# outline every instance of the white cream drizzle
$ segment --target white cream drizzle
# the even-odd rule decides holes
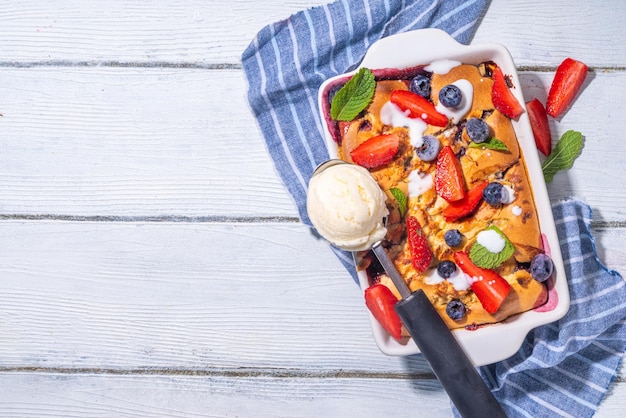
[[[438,273],[437,269],[435,268],[430,268],[426,273],[426,275],[424,279],[425,284],[431,285],[435,285],[441,283],[445,279],[441,277]]]
[[[453,119],[453,122],[457,123],[464,118],[471,108],[473,101],[473,86],[469,80],[464,79],[460,79],[450,84],[457,86],[460,90],[462,94],[462,99],[460,104],[455,108],[448,108],[439,102],[436,106],[437,111],[445,115],[449,118]]]
[[[516,197],[514,189],[507,185],[503,185],[503,186],[507,193],[505,197],[506,197],[506,200],[502,203],[506,204],[509,204],[515,201]]]
[[[411,171],[408,177],[408,186],[409,198],[417,197],[429,190],[433,187],[433,182],[432,175],[427,173],[419,172],[415,170]]]
[[[434,61],[430,64],[423,68],[427,71],[442,75],[448,73],[452,69],[462,64],[460,61],[453,60],[447,59],[438,60]]]
[[[423,135],[428,125],[421,119],[408,117],[408,110],[405,114],[398,106],[391,102],[387,102],[381,107],[380,114],[380,119],[384,124],[396,127],[404,127],[408,128],[411,145],[416,148],[423,146]]]
[[[471,285],[466,274],[459,268],[457,267],[455,273],[450,276],[447,280],[453,285],[454,289],[458,291],[467,290]]]
[[[499,233],[492,229],[487,229],[477,234],[476,241],[485,248],[492,253],[499,253],[505,248],[506,242],[502,236]]]
[[[468,276],[464,273],[457,267],[456,271],[450,277],[446,279],[442,278],[438,273],[437,268],[433,268],[428,270],[424,279],[424,283],[430,285],[436,285],[441,283],[446,280],[453,286],[455,290],[460,291],[467,290],[471,285],[468,280]]]

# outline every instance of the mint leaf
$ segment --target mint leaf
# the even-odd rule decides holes
[[[541,166],[546,183],[550,183],[553,179],[554,175],[559,171],[571,168],[575,160],[582,151],[583,143],[583,138],[580,132],[570,130],[564,133],[551,153]]]
[[[401,189],[397,188],[390,188],[389,190],[397,202],[399,208],[400,214],[402,217],[406,213],[408,201],[407,203],[407,197],[403,191]]]
[[[509,152],[509,150],[504,142],[494,137],[491,137],[482,143],[471,142],[469,146],[471,148],[484,148],[492,150]]]
[[[514,254],[515,250],[513,245],[500,229],[496,226],[490,226],[484,231],[492,230],[496,231],[505,241],[505,247],[498,253],[493,253],[485,247],[477,242],[472,245],[469,252],[470,259],[479,267],[483,268],[492,269],[497,267],[510,258]]]
[[[362,111],[369,105],[374,94],[376,84],[374,76],[370,70],[362,67],[336,94],[332,100],[330,112],[333,119],[340,121],[352,121]]]

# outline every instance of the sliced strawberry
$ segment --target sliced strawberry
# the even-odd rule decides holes
[[[467,192],[464,199],[451,203],[443,210],[442,214],[447,222],[454,222],[473,213],[482,199],[482,194],[484,189],[490,182],[485,181],[475,186]]]
[[[469,256],[466,252],[456,252],[454,255],[455,262],[464,273],[471,277],[471,288],[474,292],[486,311],[492,314],[498,310],[510,291],[510,285],[503,277],[493,270],[477,267],[471,260]]]
[[[438,112],[432,102],[421,96],[408,90],[394,90],[390,97],[390,101],[400,108],[404,112],[409,111],[408,117],[413,118],[421,118],[428,124],[441,127],[447,126],[448,122],[448,117],[445,115]]]
[[[445,146],[440,152],[438,156],[434,184],[437,194],[449,202],[454,202],[465,198],[465,182],[460,162],[450,146]]]
[[[494,83],[492,89],[492,103],[497,110],[511,119],[517,119],[523,112],[523,108],[508,86],[507,82],[501,69],[496,65],[493,69],[492,75]]]
[[[402,323],[398,315],[394,309],[394,307],[398,300],[388,287],[382,284],[376,284],[367,288],[364,292],[365,300],[365,304],[376,319],[381,325],[394,339],[401,339],[401,331]]]
[[[413,266],[417,271],[422,272],[426,270],[431,264],[433,257],[428,241],[422,230],[422,228],[418,220],[413,216],[408,216],[406,220],[407,232],[407,238]]]
[[[399,148],[399,138],[394,134],[385,134],[370,138],[351,151],[350,156],[355,163],[366,168],[374,168],[389,163],[397,153]]]
[[[546,156],[548,156],[552,149],[551,134],[547,114],[543,105],[539,100],[536,98],[526,103],[526,106],[537,148]]]
[[[588,70],[588,66],[581,62],[567,57],[558,67],[550,88],[546,104],[546,110],[548,115],[557,118],[571,103],[580,89],[586,77]]]

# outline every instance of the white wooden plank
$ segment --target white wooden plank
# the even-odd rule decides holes
[[[593,227],[591,232],[594,238],[598,257],[605,264],[610,268],[619,272],[624,278],[626,281],[626,249],[622,243],[626,234],[626,230],[623,228],[611,228],[593,229]],[[594,220],[598,211],[594,209]]]
[[[0,88],[3,100],[0,127],[0,210],[4,213],[57,213],[95,215],[149,215],[217,216],[258,215],[289,216],[295,213],[294,205],[278,179],[245,98],[243,75],[237,71],[220,71],[161,69],[133,69],[35,68],[35,69],[0,69]]]
[[[360,290],[323,243],[313,239],[307,228],[300,225],[263,224],[147,223],[76,223],[44,222],[2,222],[0,232],[0,315],[0,364],[6,367],[107,367],[118,368],[155,367],[218,368],[243,367],[382,370],[401,367],[402,360],[383,356],[373,342]],[[410,362],[419,371],[426,370],[420,358]]]
[[[450,416],[447,397],[434,380],[405,377],[429,371],[421,358],[398,359],[383,356],[373,344],[359,291],[327,248],[298,223],[112,222],[2,221],[0,230],[0,416],[386,416]],[[261,26],[327,0],[270,2],[216,2],[111,0],[107,4],[8,0],[0,4],[0,178],[0,218],[20,214],[35,217],[75,216],[161,217],[234,217],[253,222],[258,217],[294,217],[295,208],[273,171],[257,127],[246,105],[243,76],[236,70],[242,51]],[[527,97],[544,95],[552,75],[549,71],[567,54],[597,67],[618,67],[608,72],[597,71],[571,111],[551,127],[557,136],[568,129],[580,129],[587,137],[586,148],[573,170],[557,177],[549,189],[554,201],[569,195],[583,196],[594,208],[596,221],[623,222],[626,195],[619,192],[625,150],[621,140],[625,106],[613,97],[623,97],[625,44],[623,31],[626,2],[611,0],[599,7],[583,2],[519,0],[491,3],[474,42],[505,42],[518,65],[534,71],[521,74]],[[601,228],[594,231],[600,256],[612,268],[626,272],[623,228]],[[624,416],[624,368],[597,417]]]
[[[0,225],[0,367],[32,367],[133,369],[138,368],[230,369],[245,368],[294,369],[316,372],[332,370],[409,373],[420,373],[429,370],[419,356],[406,359],[382,356],[373,341],[360,291],[324,243],[314,239],[306,227],[299,224],[226,224],[192,223],[30,222],[2,221]],[[626,271],[626,254],[620,249],[624,230],[610,229],[598,232],[606,264],[621,271]]]
[[[290,378],[252,377],[125,375],[91,375],[24,373],[5,373],[0,373],[0,415],[7,418],[30,416],[98,417],[103,416],[128,417],[214,417],[235,416],[243,418],[312,417],[421,417],[432,418],[452,416],[448,397],[437,382],[405,379],[335,378]],[[618,383],[613,386],[597,412],[595,418],[621,418],[626,407],[626,384]]]
[[[267,24],[287,18],[297,11],[330,2],[326,0],[301,0],[256,2],[249,0],[232,0],[226,8],[221,1],[200,2],[189,0],[146,2],[135,0],[114,0],[106,2],[29,1],[7,0],[0,5],[0,61],[19,63],[46,62],[88,62],[188,63],[200,65],[238,63],[242,52],[258,31]],[[626,45],[622,29],[626,12],[626,4],[620,0],[603,1],[601,8],[593,2],[561,0],[547,2],[540,0],[490,2],[488,11],[477,32],[474,42],[501,42],[508,46],[519,65],[556,65],[567,55],[573,55],[595,66],[621,66],[626,52]]]
[[[568,56],[581,60],[592,66],[609,67],[623,67],[624,59],[626,55],[626,37],[622,29],[626,21],[626,3],[620,0],[598,3],[586,1],[560,1],[522,0],[520,1],[493,1],[489,3],[488,11],[478,27],[473,42],[494,42],[503,43],[510,51],[517,65],[528,66],[555,66]]]
[[[221,1],[166,0],[154,3],[134,0],[115,0],[104,2],[68,2],[63,0],[41,1],[11,1],[2,2],[0,6],[0,61],[19,63],[46,62],[77,62],[146,63],[161,62],[206,65],[239,62],[242,53],[259,29],[271,22],[287,18],[290,14],[327,1],[321,0],[269,1],[233,0],[226,5]]]
[[[224,70],[104,68],[48,68],[14,69],[0,69],[0,89],[3,93],[0,124],[0,214],[43,214],[99,216],[159,216],[164,214],[186,216],[297,216],[294,205],[275,172],[257,125],[248,107],[242,88],[245,84],[241,72]],[[585,149],[571,171],[558,175],[549,189],[554,202],[568,196],[582,197],[599,210],[598,219],[609,221],[623,220],[626,194],[617,192],[626,155],[622,135],[626,112],[622,101],[606,99],[626,96],[626,72],[593,72],[585,89],[561,121],[551,121],[554,140],[568,129],[580,130],[586,137]],[[553,74],[526,72],[521,75],[525,96],[544,99]]]
[[[351,378],[344,379],[328,378],[297,378],[194,376],[153,376],[84,375],[0,373],[0,416],[14,417],[51,415],[69,417],[89,416],[142,417],[147,416],[158,417],[273,417],[379,417],[383,416],[406,417],[452,417],[448,397],[436,381],[426,380]]]

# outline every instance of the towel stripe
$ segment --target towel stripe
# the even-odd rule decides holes
[[[301,71],[300,59],[298,53],[298,40],[292,23],[290,22],[288,26],[290,34],[294,47],[294,62],[298,77],[299,80],[303,87],[304,92],[306,96],[309,107],[307,111],[314,115],[313,119],[319,136],[323,136],[323,130],[320,118],[317,111],[317,97],[316,95],[317,89],[313,90],[309,88],[308,83]],[[312,168],[316,168],[317,164],[300,125],[297,114],[294,114],[294,121],[299,128],[299,133],[303,144],[306,148],[307,152],[312,164]]]
[[[547,386],[553,389],[553,393],[557,392],[567,398],[574,401],[587,408],[592,409],[596,406],[594,404],[585,400],[568,390],[567,390],[560,385],[554,382],[559,381],[563,381],[562,379],[558,380],[552,380],[556,375],[556,373],[553,373],[550,380],[541,377],[540,373],[530,372],[529,371],[528,376],[537,380]],[[555,372],[559,372],[558,368],[552,368]]]
[[[283,166],[283,170],[288,169],[288,175],[298,180],[298,184],[302,186],[303,189],[306,189],[307,183],[298,169],[288,149],[289,149],[284,135],[281,129],[281,125],[278,121],[278,116],[267,94],[262,94],[260,95],[268,109],[268,111],[273,123],[273,129],[275,129],[275,138],[277,138],[283,150],[284,155],[289,163],[289,167]],[[265,92],[267,88],[267,78],[265,75],[263,61],[260,54],[255,54],[255,58],[257,59],[257,64],[259,68],[259,74],[261,78],[260,88],[262,92]],[[254,41],[257,46],[258,44],[258,37]]]
[[[574,418],[574,416],[565,412],[561,409],[556,407],[552,402],[554,399],[545,400],[535,394],[535,393],[527,391],[525,388],[513,381],[509,381],[508,383],[513,391],[517,390],[519,392],[516,398],[520,399],[526,399],[532,401],[536,404],[533,409],[537,409],[537,406],[541,406],[545,410],[544,415],[534,415],[535,417],[542,416],[550,416],[550,411],[558,414],[562,417],[567,417]],[[525,409],[529,408],[528,402],[526,402]]]
[[[277,78],[281,89],[285,92],[286,100],[287,101],[291,117],[287,126],[295,125],[300,143],[300,144],[305,150],[310,162],[311,168],[315,167],[315,162],[310,149],[306,141],[300,119],[298,118],[298,114],[292,97],[283,77],[283,71],[278,70],[277,73]],[[276,38],[272,37],[272,43],[277,64],[281,69],[282,65],[281,52],[276,42]],[[273,33],[275,28],[272,25],[272,31]],[[283,47],[284,52],[288,50]]]
[[[584,363],[587,368],[592,368],[603,372],[612,376],[615,372],[612,368],[604,366],[603,364],[597,362],[593,359],[591,359],[579,353],[574,353],[571,357],[579,362]]]

